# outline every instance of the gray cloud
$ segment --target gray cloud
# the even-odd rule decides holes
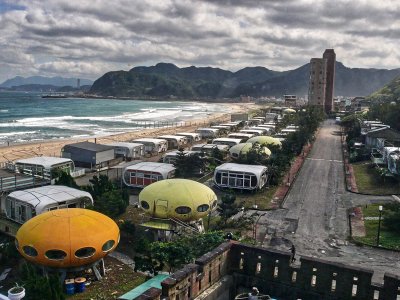
[[[338,60],[351,67],[373,67],[392,68],[399,67],[400,59],[397,41],[400,36],[400,3],[393,1],[360,0],[356,1],[340,0],[336,1],[284,0],[139,0],[98,0],[94,2],[87,0],[14,0],[0,15],[0,82],[12,76],[37,74],[52,75],[85,76],[94,79],[111,70],[129,69],[136,65],[149,65],[162,61],[171,62],[181,66],[197,65],[218,67],[234,70],[248,66],[264,66],[270,69],[283,70],[295,68],[309,61],[311,57],[320,57],[325,48],[335,47]]]

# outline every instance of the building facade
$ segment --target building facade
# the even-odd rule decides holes
[[[236,295],[245,293],[245,296],[254,287],[258,288],[261,294],[267,294],[282,299],[294,300],[298,299],[317,300],[325,299],[334,300],[350,299],[369,300],[387,300],[398,299],[400,292],[398,288],[400,284],[399,276],[388,273],[384,274],[383,283],[372,283],[373,270],[305,256],[299,257],[299,264],[291,264],[291,253],[265,248],[241,244],[234,242],[229,242],[223,244],[177,271],[161,282],[161,288],[150,288],[134,298],[119,297],[123,300],[158,300],[162,299],[177,300],[203,299],[216,300],[234,299]]]
[[[292,107],[296,107],[297,105],[297,96],[295,95],[284,95],[285,106]]]
[[[325,111],[328,113],[332,111],[333,111],[334,97],[334,87],[335,69],[336,55],[334,51],[334,49],[326,49],[323,55],[323,58],[326,59],[326,79],[325,100]]]
[[[320,58],[312,58],[310,62],[310,72],[309,87],[308,100],[310,105],[319,106],[323,107],[325,105],[326,83],[326,73],[327,63],[326,59]]]
[[[318,106],[324,108],[325,112],[329,113],[334,110],[334,87],[335,71],[336,55],[333,49],[326,49],[323,55],[323,58],[312,58],[310,61],[310,74],[309,81],[308,104]]]

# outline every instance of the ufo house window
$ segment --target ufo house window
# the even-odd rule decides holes
[[[198,212],[204,212],[208,210],[209,209],[209,205],[208,204],[204,204],[197,207],[197,209]]]
[[[32,257],[36,257],[38,254],[37,250],[34,247],[30,246],[23,246],[23,248],[22,248],[24,253],[28,256]]]
[[[141,207],[144,209],[149,209],[149,205],[148,202],[144,201],[141,201]]]
[[[175,210],[176,213],[181,214],[187,214],[191,212],[191,208],[186,206],[179,206],[181,207],[177,207]]]
[[[46,251],[45,255],[48,259],[53,260],[63,260],[67,255],[64,251],[56,249],[54,249]]]
[[[75,252],[75,256],[78,258],[88,258],[94,255],[96,251],[95,248],[91,247],[84,247],[79,249]]]
[[[114,240],[110,240],[106,242],[105,242],[102,247],[102,251],[105,252],[106,252],[110,251],[115,244],[115,241]]]

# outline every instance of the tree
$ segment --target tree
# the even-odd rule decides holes
[[[180,148],[177,153],[176,158],[173,164],[176,169],[175,172],[175,177],[180,178],[186,178],[187,174],[187,167],[188,169],[186,162],[186,156],[183,148]]]
[[[267,164],[268,156],[265,152],[265,147],[267,147],[267,145],[261,145],[258,143],[254,143],[249,151],[245,154],[240,154],[238,159],[237,161],[238,163],[247,164],[256,164],[265,165]]]
[[[93,209],[106,215],[113,218],[125,212],[126,209],[129,204],[129,195],[126,189],[120,190],[116,185],[112,183],[106,175],[100,175],[99,177],[95,176],[89,181],[92,183],[84,188],[92,195],[94,202]]]
[[[186,236],[181,237],[177,242],[181,244],[187,245],[191,250],[192,256],[195,258],[199,257],[208,252],[212,250],[223,242],[225,241],[225,233],[221,231],[210,231],[205,233],[196,235]]]
[[[110,217],[114,218],[121,214],[125,212],[126,209],[129,204],[129,196],[125,195],[121,191],[117,190],[111,190],[104,193],[97,197],[94,203],[94,210],[102,213]]]
[[[358,139],[361,135],[361,126],[360,121],[361,115],[357,114],[355,114],[344,117],[341,122],[341,126],[344,128],[347,135],[347,142],[349,142],[353,140],[354,139]]]
[[[371,106],[367,116],[368,116],[368,119],[373,119],[371,120],[377,119],[381,121],[386,124],[390,125],[393,129],[400,131],[400,102],[396,102],[398,103],[378,103]]]
[[[93,198],[96,199],[100,196],[106,192],[114,190],[115,188],[113,184],[106,175],[99,175],[99,177],[95,175],[92,179],[88,181],[92,184],[88,186],[86,186],[86,190],[90,193],[91,193]]]
[[[164,266],[164,263],[159,261],[154,258],[153,257],[151,253],[146,254],[148,255],[136,255],[134,259],[135,263],[134,271],[148,272],[153,275],[158,275],[159,272],[163,270]]]
[[[168,266],[170,273],[188,263],[194,258],[192,248],[188,245],[184,243],[170,242],[156,242],[151,245],[151,252],[153,257],[158,261],[164,263]]]
[[[384,205],[385,211],[384,209],[385,215],[383,219],[383,225],[388,229],[391,231],[398,233],[400,230],[400,203],[398,202],[395,202],[387,204]]]
[[[69,174],[65,172],[61,172],[57,178],[56,177],[55,184],[57,185],[61,185],[79,189],[79,187],[76,183],[73,177]]]
[[[48,276],[43,276],[40,270],[28,263],[23,263],[21,271],[21,276],[23,283],[23,285],[26,290],[26,297],[23,299],[32,300],[41,300],[45,299],[60,300],[64,300],[63,288],[58,275],[52,274]]]
[[[215,159],[219,163],[220,163],[224,160],[224,156],[222,152],[216,147],[214,148],[213,149],[211,153],[211,157]]]
[[[226,225],[228,219],[239,212],[241,207],[242,207],[242,203],[239,205],[235,203],[236,197],[235,193],[231,191],[232,192],[226,193],[221,197],[221,203],[219,204],[217,209],[221,216],[222,222]]]
[[[135,270],[140,271],[149,272],[155,275],[159,272],[167,267],[170,272],[180,268],[184,265],[191,262],[195,258],[199,257],[215,248],[225,240],[223,231],[214,231],[201,234],[197,234],[185,236],[181,236],[170,242],[153,242],[147,246],[147,250],[143,252],[135,257]]]
[[[196,153],[192,153],[188,155],[184,153],[183,149],[180,149],[177,154],[177,157],[174,163],[176,170],[175,174],[177,178],[187,178],[198,175],[203,173],[206,168],[205,158],[200,156],[200,154]]]

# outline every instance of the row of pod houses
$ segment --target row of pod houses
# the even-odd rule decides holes
[[[259,144],[266,156],[270,156],[271,152],[266,145],[276,145],[281,146],[281,141],[285,138],[276,138],[265,134],[270,134],[275,132],[276,123],[272,121],[264,123],[265,117],[254,118],[255,122],[250,124],[251,127],[234,132],[229,132],[234,128],[238,126],[239,122],[226,123],[207,128],[200,128],[196,130],[202,139],[207,139],[212,143],[193,144],[190,149],[182,152],[186,156],[195,155],[202,153],[209,156],[216,148],[223,154],[225,158],[229,157],[232,162],[224,163],[217,167],[214,172],[213,181],[214,185],[219,188],[224,188],[244,190],[258,190],[263,188],[268,182],[268,168],[265,166],[239,164],[235,162],[239,157],[245,155],[252,149],[254,144]],[[163,157],[162,162],[142,162],[128,166],[124,169],[123,181],[127,186],[137,188],[142,188],[160,180],[173,178],[175,175],[175,169],[174,164],[180,151],[175,150],[167,153]],[[285,128],[291,132],[295,132],[298,128],[292,127]],[[222,130],[228,137],[222,137],[218,130]],[[285,132],[282,136],[289,134]]]
[[[14,172],[23,173],[34,177],[47,176],[52,179],[51,174],[61,171],[77,176],[84,174],[85,169],[90,169],[94,166],[109,167],[105,161],[116,163],[121,162],[121,156],[128,157],[132,160],[132,164],[124,168],[122,179],[127,187],[143,188],[161,180],[174,178],[176,169],[173,164],[179,151],[167,152],[170,136],[162,136],[166,139],[139,139],[128,142],[114,142],[107,145],[85,142],[70,144],[63,147],[60,157],[48,157],[44,156],[18,160],[14,162]],[[263,135],[263,132],[253,134],[242,132],[229,133],[237,128],[239,121],[215,126],[222,126],[227,137],[216,136],[211,140],[212,144],[195,144],[203,139],[208,139],[208,134],[203,135],[199,132],[191,133],[192,132],[182,133],[181,137],[187,137],[180,141],[186,145],[193,144],[190,150],[185,151],[184,155],[193,155],[203,152],[208,155],[216,148],[230,157],[231,162],[221,164],[215,170],[213,178],[214,185],[219,188],[250,190],[262,189],[268,181],[268,170],[266,166],[249,165],[234,163],[240,155],[244,155],[252,148],[254,143],[280,145],[279,139]],[[94,203],[89,193],[62,186],[45,185],[37,187],[32,186],[20,187],[1,200],[1,210],[9,220],[21,224],[33,217],[46,211],[63,208],[83,208]],[[166,152],[162,162],[141,161],[147,151],[145,146],[152,147],[150,151],[154,151],[154,147],[160,152]],[[258,125],[268,125],[274,131],[274,122],[264,123],[262,119]],[[8,226],[0,223],[0,230],[7,232],[11,230]],[[266,155],[272,154],[268,148],[264,147]],[[239,139],[237,135],[241,135]]]

